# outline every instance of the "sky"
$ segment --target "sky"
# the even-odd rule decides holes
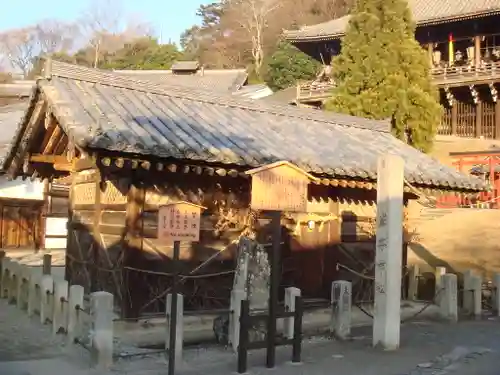
[[[195,14],[200,4],[212,2],[205,0],[115,0],[121,3],[124,13],[138,15],[141,20],[151,22],[162,42],[174,41],[178,42],[180,34],[186,29],[199,21]],[[87,10],[91,1],[83,0],[46,0],[42,1],[36,0],[3,0],[0,15],[0,31],[26,26],[33,24],[44,19],[74,20]]]

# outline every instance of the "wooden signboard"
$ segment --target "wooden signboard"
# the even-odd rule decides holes
[[[164,205],[159,208],[158,223],[158,239],[159,239],[167,243],[171,243],[177,241],[195,242],[199,241],[201,211],[204,207],[187,202],[182,201],[180,202],[175,202]]]
[[[310,181],[316,180],[316,178],[292,164],[285,161],[281,161],[245,172],[252,176],[251,203],[251,208],[255,210],[285,211],[292,212],[307,212],[307,188]]]

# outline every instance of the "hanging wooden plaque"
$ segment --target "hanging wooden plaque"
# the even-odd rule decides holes
[[[292,164],[285,161],[281,161],[245,172],[252,176],[251,203],[251,208],[255,210],[285,211],[292,212],[307,212],[307,190],[309,182],[316,179],[316,178]]]

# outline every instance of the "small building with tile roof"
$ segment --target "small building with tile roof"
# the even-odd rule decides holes
[[[180,61],[173,64],[170,70],[115,70],[114,72],[119,75],[132,78],[139,80],[145,80],[156,83],[171,86],[177,86],[201,90],[203,89],[222,93],[237,92],[247,84],[248,75],[245,69],[206,69],[196,61]]]
[[[376,196],[377,160],[380,155],[391,152],[405,159],[405,177],[411,188],[406,188],[405,201],[415,197],[412,189],[472,193],[485,189],[485,184],[480,179],[465,175],[443,165],[393,137],[386,122],[292,107],[265,101],[250,100],[225,93],[218,93],[156,83],[107,71],[103,71],[47,60],[44,72],[33,91],[29,108],[19,125],[3,166],[11,177],[28,176],[39,178],[71,178],[71,216],[69,220],[66,275],[70,282],[86,286],[86,290],[110,290],[126,316],[137,316],[153,310],[164,311],[162,295],[170,286],[170,279],[159,274],[171,272],[172,246],[157,239],[158,207],[169,202],[188,201],[207,208],[202,215],[200,241],[180,246],[184,275],[196,269],[198,277],[183,285],[186,309],[213,308],[228,305],[234,258],[239,236],[253,236],[263,243],[269,242],[266,217],[249,209],[250,180],[247,171],[277,161],[289,161],[318,179],[310,186],[308,213],[284,215],[283,228],[286,238],[282,251],[285,268],[282,281],[299,286],[306,296],[327,296],[331,281],[340,276],[334,266],[318,272],[316,262],[341,258],[337,245],[349,242],[372,248],[363,256],[373,257],[373,238],[365,230],[373,221]],[[321,223],[311,232],[305,225],[308,219]]]

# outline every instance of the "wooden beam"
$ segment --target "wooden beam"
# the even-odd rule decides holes
[[[481,45],[481,36],[477,35],[474,38],[474,54],[475,62],[474,62],[476,67],[479,67],[481,62],[481,51],[480,53]]]
[[[496,139],[500,139],[500,100],[497,100],[495,107],[495,137]]]
[[[478,100],[476,106],[476,124],[475,134],[476,138],[477,138],[481,137],[483,133],[482,128],[483,107],[483,102],[478,98]]]
[[[65,156],[57,155],[32,154],[29,159],[29,161],[34,162],[42,163],[59,164],[67,164],[68,162]]]
[[[46,145],[45,146],[42,150],[42,154],[47,154],[51,153],[63,134],[62,129],[58,126],[57,126],[52,133],[49,138]]]

